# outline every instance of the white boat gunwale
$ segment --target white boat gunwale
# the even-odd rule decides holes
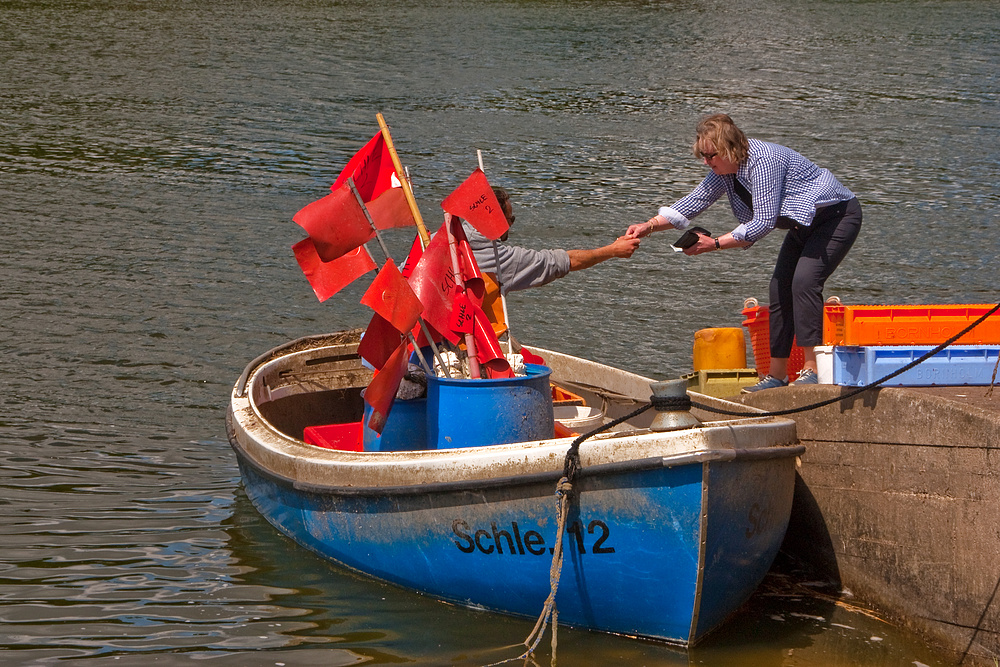
[[[281,397],[330,389],[352,389],[332,382],[332,376],[357,370],[356,342],[342,342],[349,332],[304,337],[273,349],[250,362],[234,389],[226,422],[231,442],[240,444],[240,455],[277,479],[292,480],[297,487],[348,493],[370,492],[417,493],[448,485],[457,486],[480,485],[491,480],[521,480],[536,477],[559,479],[572,438],[553,439],[465,448],[380,452],[358,452],[326,449],[310,445],[272,425],[257,405]],[[747,456],[752,450],[775,451],[774,456],[792,455],[783,450],[798,443],[794,422],[785,418],[751,417],[708,422],[698,428],[662,433],[639,429],[599,433],[580,445],[580,466],[590,474],[607,474],[624,466],[655,467]],[[648,378],[565,354],[541,350],[560,367],[568,365],[586,373],[609,372],[618,382],[612,393],[632,402],[648,403],[648,398],[635,395],[649,390]],[[270,388],[282,382],[278,392]],[[317,377],[326,379],[317,387]]]
[[[489,478],[476,478],[451,481],[389,486],[338,486],[300,481],[280,474],[259,465],[240,445],[236,444],[234,448],[239,456],[254,466],[257,473],[302,492],[327,495],[350,496],[368,496],[372,495],[389,496],[458,492],[472,489],[483,490],[557,482],[563,475],[562,469]],[[694,464],[743,460],[754,461],[799,456],[806,450],[802,445],[782,446],[752,449],[724,449],[695,451],[669,456],[658,456],[585,466],[577,471],[577,478],[582,479]]]

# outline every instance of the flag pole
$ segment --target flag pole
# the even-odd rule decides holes
[[[373,230],[388,263],[393,261],[388,249],[365,204],[362,197],[356,187],[353,177],[349,177],[347,181],[351,191],[356,198],[365,216]],[[445,375],[450,379],[450,374],[436,345],[426,328],[423,318],[418,316],[417,320],[425,337],[429,343]],[[405,334],[417,352],[417,356],[426,373],[434,376],[434,372],[422,354],[411,331]]]
[[[422,242],[425,248],[430,242],[430,237],[425,227],[406,174],[396,151],[387,125],[380,111],[377,118],[381,131],[392,160],[396,173],[399,178],[404,194],[417,227]]]
[[[502,274],[497,241],[494,238],[492,245],[496,267],[496,271],[498,288],[506,330],[505,332],[507,340],[507,354],[513,354],[513,338],[510,329],[510,321],[507,309],[507,305],[505,297],[503,293],[503,285]],[[477,157],[480,170],[485,172],[481,149],[477,149]]]

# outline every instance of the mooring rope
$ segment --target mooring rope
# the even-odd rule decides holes
[[[575,477],[580,468],[579,457],[579,446],[588,438],[615,427],[619,424],[635,417],[653,407],[653,403],[649,403],[624,416],[611,421],[576,438],[565,455],[564,475],[556,485],[557,509],[557,532],[550,569],[550,591],[534,627],[522,644],[528,649],[518,656],[484,666],[492,667],[520,660],[526,661],[533,660],[534,651],[540,643],[547,625],[551,622],[552,630],[551,648],[552,652],[550,667],[556,667],[558,614],[555,600],[561,576],[561,571],[564,558],[563,542]]]
[[[484,666],[491,667],[519,660],[534,662],[534,652],[540,642],[548,623],[552,623],[552,654],[550,666],[556,667],[557,631],[557,610],[555,602],[563,561],[563,539],[574,482],[580,468],[579,451],[580,445],[588,439],[633,418],[654,407],[660,410],[684,410],[693,407],[709,412],[726,415],[757,417],[783,416],[820,408],[830,404],[848,399],[873,388],[915,367],[954,343],[1000,309],[999,302],[986,313],[964,329],[909,364],[873,382],[838,397],[795,408],[766,412],[733,411],[706,405],[693,401],[686,395],[679,397],[650,397],[650,402],[628,414],[605,424],[576,438],[565,455],[564,464],[564,475],[557,484],[557,534],[550,571],[550,591],[536,624],[523,643],[528,649],[519,656]],[[993,374],[994,383],[998,372],[995,367]],[[997,363],[1000,368],[1000,358]]]

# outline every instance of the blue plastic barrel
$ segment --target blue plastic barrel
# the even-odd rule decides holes
[[[395,399],[381,435],[367,426],[372,413],[371,407],[366,403],[364,412],[362,432],[364,451],[398,451],[421,450],[427,448],[427,398],[406,400]]]
[[[552,396],[549,380],[551,369],[543,365],[526,364],[526,376],[492,379],[453,379],[428,376],[427,415],[428,449],[460,448],[545,439],[554,437],[554,426]]]

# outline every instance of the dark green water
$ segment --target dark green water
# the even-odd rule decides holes
[[[975,1],[543,2],[46,2],[0,1],[0,355],[0,664],[175,665],[200,660],[216,665],[484,664],[513,656],[532,624],[440,604],[339,571],[282,539],[258,517],[243,494],[222,418],[230,390],[247,360],[287,339],[366,323],[358,284],[324,304],[317,303],[289,251],[302,234],[290,216],[325,191],[349,156],[377,131],[375,112],[385,113],[429,226],[440,220],[439,202],[475,167],[479,148],[491,179],[512,191],[517,209],[516,241],[535,247],[600,246],[692,188],[705,173],[688,149],[698,116],[725,110],[755,137],[787,144],[834,171],[863,200],[866,227],[826,290],[849,303],[995,303],[1000,159],[1000,3]],[[689,371],[694,331],[708,326],[738,326],[744,297],[765,298],[779,235],[748,250],[688,258],[672,253],[665,233],[645,243],[631,260],[610,262],[509,300],[513,327],[518,338],[664,379]],[[559,633],[559,661],[565,665],[948,665],[934,649],[855,608],[808,594],[811,589],[773,577],[734,621],[689,655],[647,642],[565,630]],[[719,205],[698,223],[722,233],[734,224]],[[388,240],[399,256],[412,238],[398,232]]]

